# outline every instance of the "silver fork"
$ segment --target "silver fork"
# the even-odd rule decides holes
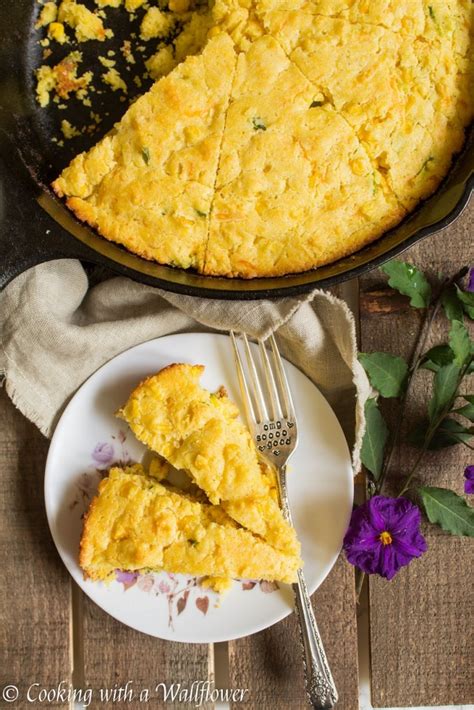
[[[243,341],[248,373],[247,377],[235,334],[232,330],[230,334],[232,340],[239,382],[248,424],[253,432],[258,451],[276,467],[278,475],[280,502],[284,517],[292,524],[287,492],[286,475],[286,465],[297,445],[298,439],[296,415],[291,393],[275,338],[270,335],[271,361],[265,343],[259,339],[260,368],[263,373],[263,382],[259,374],[246,333],[239,334]],[[303,650],[306,691],[311,705],[317,709],[333,708],[339,698],[337,692],[316,622],[302,569],[298,569],[298,582],[292,585],[295,599],[295,609],[300,628]]]

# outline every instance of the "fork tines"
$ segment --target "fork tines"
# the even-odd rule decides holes
[[[264,422],[285,419],[295,420],[296,418],[294,406],[286,375],[276,340],[273,334],[266,341],[258,340],[259,357],[257,363],[252,351],[248,338],[245,333],[236,334],[232,330],[230,333],[233,344],[236,364],[240,387],[243,394],[245,408],[248,421],[259,424]],[[237,339],[242,339],[245,356],[245,364],[240,352]]]

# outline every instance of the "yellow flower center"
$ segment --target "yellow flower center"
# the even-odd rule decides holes
[[[392,537],[388,531],[384,531],[380,534],[379,538],[382,543],[384,546],[389,545],[393,542]]]

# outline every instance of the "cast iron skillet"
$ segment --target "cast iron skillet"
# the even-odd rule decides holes
[[[89,111],[77,102],[70,101],[66,110],[50,109],[41,111],[34,98],[33,70],[42,62],[42,48],[37,45],[38,34],[32,29],[40,7],[35,0],[0,0],[0,288],[32,265],[59,258],[77,258],[106,266],[119,273],[150,285],[194,296],[240,299],[271,298],[299,294],[317,286],[329,286],[364,273],[402,252],[417,241],[447,226],[461,213],[474,187],[473,129],[470,130],[464,150],[456,159],[448,176],[436,193],[403,222],[374,243],[351,256],[313,271],[284,277],[248,280],[207,277],[146,261],[107,241],[78,221],[52,193],[49,187],[51,181],[78,151],[88,147],[107,131],[123,112],[125,104],[119,102],[117,93],[106,92],[99,99],[101,114],[109,113],[94,136],[69,141],[61,150],[51,139],[58,134],[58,118],[68,118],[75,126],[90,123]],[[117,61],[121,57],[119,48],[132,30],[119,11],[109,11],[107,25],[113,27]],[[105,52],[100,43],[92,41],[81,45],[85,65],[98,68],[97,55]],[[52,50],[61,58],[66,53],[63,47]],[[127,71],[125,63],[118,61],[120,73]],[[95,8],[93,0],[81,0]],[[145,85],[135,93],[147,90]]]

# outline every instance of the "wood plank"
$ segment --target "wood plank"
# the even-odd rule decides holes
[[[452,537],[426,524],[424,530],[429,548],[427,554],[404,569],[390,583],[376,577],[370,578],[370,617],[372,702],[375,707],[408,706],[469,703],[474,696],[474,679],[469,662],[474,638],[468,612],[474,602],[472,582],[473,539]],[[385,287],[385,279],[377,271],[361,279],[361,348],[365,351],[381,350],[409,356],[422,315],[407,306],[407,302]],[[433,273],[452,273],[464,264],[472,262],[472,228],[474,224],[474,202],[471,203],[457,223],[413,248],[402,257]],[[465,447],[457,446],[428,455],[423,466],[423,480],[430,484],[451,487],[462,494],[463,468],[472,458]],[[424,372],[419,377],[414,390],[414,403],[407,414],[403,429],[405,435],[419,418],[425,405],[430,379],[429,373]],[[396,475],[403,475],[414,460],[416,450],[402,444],[395,454],[393,469]],[[435,326],[431,344],[445,340],[448,327],[441,315]],[[387,420],[393,420],[395,413],[393,404],[389,401],[384,404]],[[399,487],[392,486],[391,493]]]
[[[293,614],[283,621],[264,631],[252,636],[229,643],[230,687],[248,689],[245,701],[231,707],[265,710],[299,710],[307,707],[298,628]],[[358,710],[357,636],[355,613],[354,581],[353,569],[341,556],[327,579],[312,597],[313,606],[340,697],[338,707],[347,710]]]
[[[156,695],[155,688],[160,683],[164,683],[168,686],[181,683],[183,688],[189,688],[193,680],[200,681],[212,680],[212,646],[203,644],[186,644],[160,640],[128,628],[105,613],[83,594],[83,657],[85,685],[94,689],[94,698],[99,699],[99,688],[124,687],[127,681],[132,681],[131,688],[135,691],[133,700],[126,703],[127,710],[139,710],[145,706],[139,702],[139,692],[144,689],[150,689],[150,706],[154,708],[168,708],[174,706],[163,702],[161,690]],[[110,702],[100,702],[101,710],[123,704]],[[195,703],[188,704],[180,703],[173,707],[194,707]],[[204,710],[211,706],[202,705]]]
[[[71,682],[70,630],[70,579],[59,558],[49,533],[43,501],[43,476],[48,443],[35,427],[16,410],[2,388],[0,392],[0,462],[2,478],[0,493],[0,567],[3,577],[0,622],[0,689],[9,684],[18,685],[20,692],[18,702],[7,705],[24,709],[27,705],[26,690],[31,684],[38,683],[47,688],[56,688],[60,681]],[[49,702],[44,706],[69,708],[69,703]]]

